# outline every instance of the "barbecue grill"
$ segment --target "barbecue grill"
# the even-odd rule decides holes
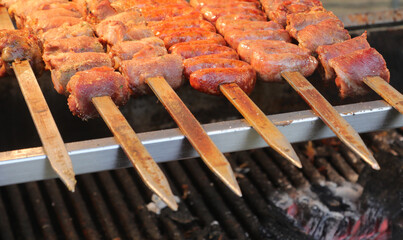
[[[55,180],[35,182],[56,177],[47,160],[27,111],[15,79],[11,77],[4,80],[4,86],[0,88],[2,109],[9,114],[0,120],[2,126],[13,126],[5,128],[0,143],[0,185],[10,185],[1,189],[0,212],[4,238],[31,236],[55,238],[62,236],[69,239],[86,237],[96,239],[103,234],[109,238],[129,238],[135,236],[157,239],[161,238],[202,237],[238,239],[275,236],[279,239],[305,238],[280,209],[293,212],[292,206],[278,204],[273,199],[285,198],[281,193],[292,195],[300,188],[310,186],[324,179],[337,183],[346,182],[354,183],[363,170],[363,166],[349,150],[342,148],[342,158],[331,153],[336,150],[325,145],[315,151],[328,150],[315,163],[315,168],[304,156],[302,150],[298,152],[303,160],[304,168],[299,172],[269,149],[236,153],[232,152],[263,148],[267,145],[225,100],[196,93],[187,86],[178,91],[180,96],[199,120],[222,152],[230,153],[230,162],[237,167],[238,179],[245,196],[244,200],[236,198],[195,159],[198,155],[174,124],[160,104],[156,106],[157,97],[148,96],[133,100],[122,110],[153,157],[159,163],[183,159],[190,160],[161,164],[174,187],[173,192],[183,200],[178,214],[165,209],[158,215],[145,211],[146,203],[150,202],[151,194],[142,184],[135,172],[123,169],[78,177],[79,185],[76,194],[67,193]],[[72,117],[67,108],[61,108],[65,103],[65,97],[57,95],[50,83],[50,76],[46,73],[39,81],[69,151],[76,174],[82,174],[131,167],[130,163],[101,120],[82,121]],[[332,137],[333,133],[314,115],[307,108],[289,86],[280,84],[269,85],[260,83],[251,97],[288,138],[293,143]],[[399,80],[403,75],[399,65],[401,59],[400,42],[403,11],[397,10],[345,16],[343,20],[353,33],[361,33],[363,28],[369,29],[369,41],[385,58],[391,71],[391,84],[402,92],[403,86]],[[335,86],[323,86],[318,83],[318,87],[350,124],[360,133],[403,127],[403,116],[373,95],[358,99],[341,100],[329,91],[322,91]],[[389,232],[381,231],[382,221],[376,224],[378,237]],[[395,132],[395,142],[401,141],[401,132]],[[47,203],[51,203],[60,208],[54,212]],[[312,82],[319,81],[319,76],[312,76]],[[41,230],[36,228],[50,225],[49,229]],[[394,151],[401,155],[399,144]],[[134,220],[130,213],[140,214]],[[375,136],[367,136],[369,140],[375,141]],[[25,182],[32,182],[22,185],[11,185]],[[229,217],[225,214],[229,211],[234,211]],[[390,42],[385,44],[385,34]],[[271,217],[276,215],[278,223]],[[301,143],[298,148],[306,148]],[[214,203],[205,199],[214,199]],[[87,209],[89,203],[94,206]],[[325,159],[332,159],[330,164]],[[142,231],[141,226],[148,226]],[[314,232],[307,232],[316,237]],[[94,220],[95,215],[101,219]]]

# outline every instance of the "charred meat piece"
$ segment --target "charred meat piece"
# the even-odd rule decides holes
[[[220,44],[225,45],[225,41],[222,36],[214,32],[211,32],[203,29],[197,28],[187,28],[189,29],[184,29],[181,31],[174,32],[166,36],[163,40],[167,49],[176,44],[184,42],[188,42],[198,40],[212,40],[217,42]]]
[[[176,50],[174,49],[184,46],[197,45],[212,44],[224,46],[226,46],[226,43],[224,39],[222,38],[220,39],[213,39],[195,40],[190,40],[192,41],[178,43],[172,46],[168,49],[170,53],[174,51]]]
[[[85,36],[94,37],[94,32],[90,24],[86,22],[79,22],[81,23],[71,26],[67,25],[63,25],[60,27],[49,30],[41,35],[40,36],[43,42],[45,42],[51,40],[62,39],[76,37],[81,36]]]
[[[52,81],[57,92],[61,94],[66,94],[66,86],[70,79],[76,72],[88,70],[97,67],[107,66],[108,67],[112,67],[112,63],[110,58],[109,58],[108,54],[104,53],[87,52],[83,53],[76,53],[71,52],[67,53],[62,53],[58,54],[50,59],[49,64],[51,72]]]
[[[85,120],[98,116],[98,113],[91,101],[93,97],[109,96],[117,106],[122,106],[127,103],[130,95],[128,84],[124,77],[119,73],[108,67],[91,68],[90,70],[78,72],[72,77],[67,86],[67,90],[70,94],[68,100],[69,110],[75,115]]]
[[[161,38],[162,39],[170,32],[171,32],[182,29],[191,28],[199,28],[204,29],[211,32],[215,32],[216,31],[214,26],[210,23],[204,20],[195,19],[189,20],[185,19],[187,20],[167,20],[159,22],[155,22],[147,25],[152,29],[152,30],[155,35],[156,36]]]
[[[238,59],[238,55],[235,50],[226,46],[224,46],[216,44],[190,44],[188,45],[184,45],[176,47],[171,53],[176,54],[180,56],[184,59],[192,58],[202,56],[206,56],[220,58]]]
[[[230,14],[228,15],[222,16],[217,19],[216,24],[217,29],[220,33],[221,28],[222,28],[229,23],[234,23],[234,25],[237,21],[244,20],[253,21],[266,22],[267,20],[268,19],[264,16],[258,16],[239,14]]]
[[[13,70],[11,68],[12,62],[17,61],[28,60],[33,69],[36,74],[40,75],[43,71],[44,66],[42,61],[42,57],[41,43],[37,37],[26,30],[0,30],[0,47],[1,59],[2,65],[0,73],[0,77],[6,73],[13,74]]]
[[[103,45],[99,42],[97,38],[94,38],[86,36],[77,37],[66,39],[51,40],[44,43],[44,48],[43,59],[46,64],[48,69],[50,68],[49,63],[51,58],[56,56],[61,53],[72,52],[78,53],[83,52],[104,52]]]
[[[131,11],[129,12],[123,12],[108,18],[99,23],[96,28],[96,32],[102,41],[111,45],[113,45],[121,41],[136,40],[140,40],[140,39],[153,36],[153,34],[151,30],[145,26],[145,22],[138,12]]]
[[[44,0],[40,1],[32,0],[26,1],[18,1],[14,4],[10,6],[8,10],[11,16],[15,18],[16,24],[18,28],[23,28],[25,24],[26,18],[35,12],[40,10],[44,10],[58,8],[64,8],[68,10],[75,11],[79,11],[78,6],[74,3],[69,2],[66,0]]]
[[[297,71],[306,77],[311,75],[315,70],[318,64],[317,60],[310,55],[310,51],[307,49],[301,48],[293,44],[281,41],[263,40],[250,40],[241,42],[238,48],[238,52],[241,58],[250,63],[262,80],[268,82],[278,82],[282,81],[281,73],[285,71]]]
[[[162,56],[168,54],[166,49],[162,40],[156,37],[152,37],[150,38],[145,38],[141,40],[135,41],[130,41],[120,42],[115,45],[110,49],[109,54],[113,60],[115,65],[114,66],[115,69],[119,69],[122,61],[126,60],[139,59],[137,60],[144,59],[153,57]]]
[[[199,10],[205,6],[222,6],[224,7],[228,5],[237,4],[241,4],[241,5],[246,3],[255,5],[256,7],[260,7],[260,5],[259,1],[255,0],[235,0],[231,1],[223,0],[190,0],[189,2],[191,6]]]
[[[110,1],[106,0],[75,0],[77,3],[81,8],[86,10],[87,14],[87,21],[91,22],[92,23],[98,23],[106,18],[114,15],[118,13],[117,12],[111,5]]]
[[[362,95],[368,92],[369,88],[362,82],[363,78],[369,76],[379,76],[389,83],[390,77],[390,73],[386,66],[386,63],[382,55],[373,48],[358,50],[348,54],[333,58],[329,62],[330,67],[333,68],[337,76],[335,82],[340,90],[341,97]]]
[[[293,1],[285,0],[262,0],[262,4],[269,19],[275,21],[284,26],[286,25],[287,17],[288,15],[305,12],[316,11],[323,11],[324,9],[322,3],[318,0],[297,0]]]
[[[47,31],[52,29],[57,28],[64,26],[73,26],[78,24],[82,24],[84,21],[79,18],[71,17],[65,17],[61,16],[63,17],[53,17],[38,19],[33,25],[29,25],[29,28],[33,30],[33,32],[39,35],[40,35]]]
[[[202,58],[198,57],[184,60],[185,74],[189,79],[189,81],[192,87],[197,90],[204,93],[214,95],[221,95],[219,88],[220,84],[232,83],[236,83],[245,93],[249,94],[254,88],[256,81],[256,73],[250,65],[242,61],[231,59],[218,58],[206,56]]]
[[[84,16],[78,11],[73,11],[63,8],[55,8],[53,9],[41,10],[33,12],[31,15],[27,16],[25,23],[25,28],[30,28],[35,25],[40,21],[43,20],[47,20],[47,22],[50,18],[57,17],[69,17],[80,18]]]
[[[338,20],[337,16],[332,13],[333,12],[327,11],[312,11],[308,12],[293,14],[287,16],[287,24],[286,29],[290,34],[292,37],[297,38],[297,33],[301,30],[310,25],[315,25],[325,20],[330,19]]]
[[[130,87],[134,94],[135,95],[141,95],[150,93],[151,91],[146,83],[147,78],[161,76],[168,82],[173,89],[179,88],[183,83],[183,67],[182,58],[179,56],[171,54],[167,54],[167,55],[140,60],[135,59],[133,60],[122,61],[121,66],[121,71],[123,75],[128,79]]]
[[[324,72],[324,80],[330,80],[335,77],[335,73],[333,69],[329,66],[329,61],[333,58],[351,53],[357,50],[366,49],[371,48],[367,40],[367,35],[365,31],[362,35],[349,40],[331,45],[327,45],[318,47],[316,53],[318,54],[318,58],[323,68]]]
[[[314,52],[320,46],[327,45],[331,45],[337,43],[342,42],[351,38],[347,30],[344,29],[344,24],[339,20],[329,19],[319,23],[315,25],[310,25],[301,30],[297,34],[297,39],[301,47],[307,48]]]
[[[157,6],[159,7],[155,7],[152,9],[147,9],[147,11],[142,11],[142,15],[146,20],[148,22],[157,21],[161,21],[173,18],[182,17],[192,19],[203,19],[201,14],[197,11],[194,9],[190,7],[184,8],[167,8],[163,6]]]
[[[224,35],[228,32],[234,30],[244,31],[259,30],[259,31],[266,30],[278,30],[283,29],[283,27],[277,23],[273,21],[254,21],[243,19],[236,19],[238,20],[229,19],[225,17],[222,17],[217,20],[216,25],[217,29],[220,33]]]
[[[266,18],[263,12],[256,8],[244,8],[240,7],[224,8],[210,7],[206,6],[208,7],[204,7],[200,10],[203,15],[204,18],[210,22],[215,23],[219,17],[223,17],[222,16],[235,14],[248,15]]]
[[[120,13],[120,12],[131,11],[132,9],[154,4],[154,1],[152,0],[113,0],[115,1],[111,1],[111,5],[116,11]]]
[[[249,31],[236,30],[228,31],[225,35],[225,37],[224,37],[227,42],[232,48],[237,49],[240,42],[244,41],[245,40],[256,40],[260,39],[265,40],[277,40],[289,42],[291,41],[291,39],[287,31],[283,29],[278,29],[280,30],[247,30]]]

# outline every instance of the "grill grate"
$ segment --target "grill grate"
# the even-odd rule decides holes
[[[302,230],[317,239],[321,239],[331,234],[341,236],[351,233],[356,227],[355,234],[384,240],[392,234],[390,224],[386,221],[371,222],[371,219],[366,219],[367,226],[362,226],[362,221],[352,217],[350,222],[334,222],[333,218],[327,219],[321,218],[310,210],[308,215],[295,201],[303,189],[309,188],[319,190],[320,183],[331,182],[341,185],[348,183],[354,184],[364,167],[360,159],[334,139],[307,144],[296,144],[295,147],[305,168],[299,170],[283,159],[269,148],[229,154],[227,157],[235,170],[244,198],[238,198],[231,192],[197,159],[164,163],[161,167],[169,179],[175,194],[181,199],[179,211],[174,213],[166,207],[158,214],[148,210],[147,205],[151,198],[151,192],[143,185],[133,169],[123,169],[78,176],[78,185],[75,193],[68,192],[59,180],[51,180],[0,187],[0,239],[165,239],[310,239]],[[401,133],[396,130],[388,133],[368,134],[365,138],[374,151],[387,152],[402,159],[403,147]],[[321,201],[326,202],[326,194],[318,194]],[[378,139],[386,138],[389,142],[388,146]],[[332,223],[339,227],[338,230],[330,227]],[[287,204],[289,199],[294,200],[294,204]],[[302,212],[308,217],[303,219]],[[383,134],[383,138],[378,137]]]

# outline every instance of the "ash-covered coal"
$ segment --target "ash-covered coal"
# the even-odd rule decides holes
[[[361,174],[358,182],[365,187],[360,200],[360,209],[363,213],[362,225],[366,227],[360,231],[364,234],[371,235],[374,228],[382,229],[386,228],[390,225],[391,239],[403,239],[403,157],[399,156],[394,156],[394,154],[382,152],[382,153],[375,155],[381,167],[381,171],[373,171],[366,167]],[[390,138],[385,137],[385,141],[390,141]]]
[[[285,210],[289,216],[293,219],[295,223],[302,231],[316,239],[337,239],[346,235],[351,227],[360,217],[357,207],[358,198],[362,195],[362,188],[360,185],[346,182],[339,186],[332,182],[324,182],[299,189],[291,196],[287,194],[276,194],[273,199],[277,206]]]
[[[306,186],[287,191],[277,192],[271,196],[271,200],[278,207],[284,210],[300,230],[316,239],[374,239],[378,240],[389,239],[403,239],[403,137],[399,131],[389,131],[369,135],[371,143],[371,149],[375,152],[375,156],[381,167],[381,171],[375,171],[367,166],[361,171],[357,183],[353,183],[340,176],[332,178],[340,181],[327,181],[321,180]],[[328,150],[323,152],[319,157],[329,158],[337,152],[337,144],[332,151],[331,146],[327,146]],[[327,168],[324,164],[316,167]],[[316,151],[326,150],[319,147]],[[342,176],[346,177],[346,172],[343,172]],[[314,158],[318,157],[316,153]]]

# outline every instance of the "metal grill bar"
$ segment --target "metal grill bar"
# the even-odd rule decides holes
[[[102,139],[68,143],[67,148],[72,159],[75,172],[80,174],[126,167],[130,167],[130,163],[113,138],[104,138]],[[52,178],[56,177],[47,161],[42,148],[38,147],[0,153],[0,185],[6,185],[25,182]],[[403,127],[403,116],[382,101],[371,101],[373,102],[359,103],[335,107],[351,125],[360,133],[384,129]],[[203,125],[204,128],[223,153],[266,147],[265,143],[253,129],[243,120],[236,120]],[[198,155],[181,133],[179,129],[171,129],[139,134],[139,138],[156,161],[161,162],[197,157]],[[335,135],[310,111],[301,111],[268,116],[288,138],[292,142],[298,142],[331,137]]]

